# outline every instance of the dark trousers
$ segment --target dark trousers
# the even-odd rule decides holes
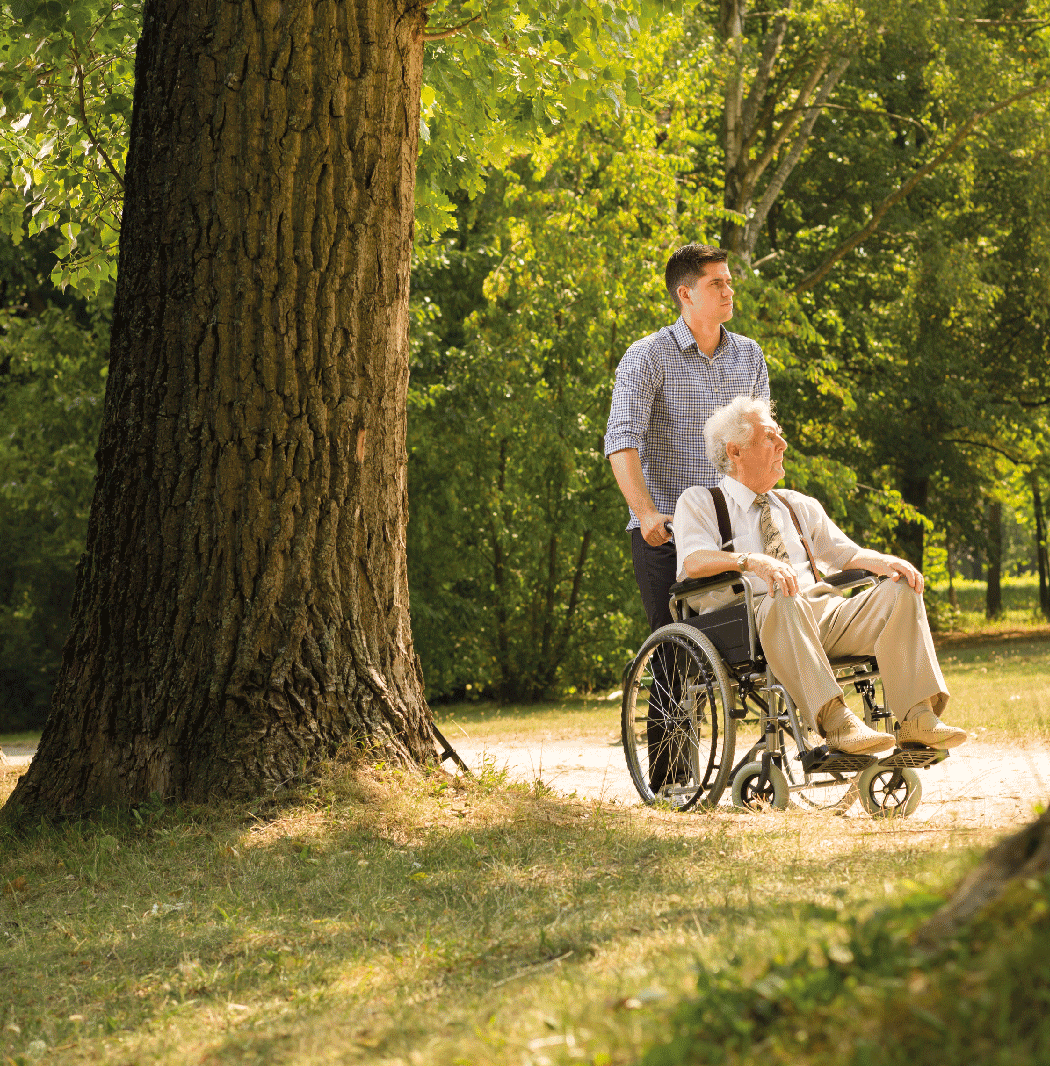
[[[675,730],[668,724],[674,720],[674,709],[679,701],[681,680],[668,658],[672,653],[669,647],[661,647],[651,661],[653,686],[650,692],[647,728],[650,785],[655,793],[674,776],[676,763],[679,769],[685,769],[681,753],[676,751]],[[636,580],[651,631],[671,623],[673,619],[669,607],[669,589],[676,582],[677,562],[676,550],[672,542],[655,547],[646,543],[639,529],[631,530],[632,556]]]
[[[632,541],[632,554],[635,576],[651,632],[673,621],[669,608],[669,590],[676,580],[677,565],[676,550],[672,542],[655,547],[646,543],[640,529],[633,529],[631,533]]]

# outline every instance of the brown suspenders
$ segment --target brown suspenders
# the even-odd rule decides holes
[[[794,509],[788,500],[778,492],[771,493],[782,503],[786,506],[805,549],[808,557],[815,582],[821,582],[824,577],[817,567],[807,535],[804,533],[798,517]]]
[[[720,487],[709,488],[715,508],[718,521],[719,533],[722,543],[722,550],[730,552],[734,551],[732,529],[724,493]],[[804,532],[796,512],[787,498],[776,492],[771,492],[788,510],[805,550],[816,582],[822,581],[824,577],[819,570],[812,552],[808,538]]]

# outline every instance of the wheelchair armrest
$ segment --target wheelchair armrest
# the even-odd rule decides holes
[[[743,591],[743,582],[741,574],[736,571],[728,571],[720,574],[697,578],[690,578],[672,585],[669,591],[672,598],[701,591],[707,591],[734,585],[733,592]]]
[[[839,589],[848,589],[867,584],[877,584],[879,580],[878,576],[872,572],[864,569],[854,568],[824,577],[825,583]]]

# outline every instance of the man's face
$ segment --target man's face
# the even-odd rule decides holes
[[[683,314],[688,307],[696,318],[715,323],[720,323],[730,320],[733,315],[733,299],[732,276],[726,263],[704,263],[703,273],[697,280],[692,289],[680,287],[679,293],[683,306]]]
[[[769,416],[751,415],[753,431],[751,441],[742,447],[728,446],[727,453],[734,463],[733,475],[736,479],[756,493],[763,493],[774,487],[785,474],[783,458],[787,445],[780,432],[781,427]]]

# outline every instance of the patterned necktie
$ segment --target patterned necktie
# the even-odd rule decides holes
[[[782,561],[790,563],[790,558],[779,531],[772,518],[771,507],[767,493],[756,495],[754,502],[761,506],[760,527],[764,545],[765,554]]]

